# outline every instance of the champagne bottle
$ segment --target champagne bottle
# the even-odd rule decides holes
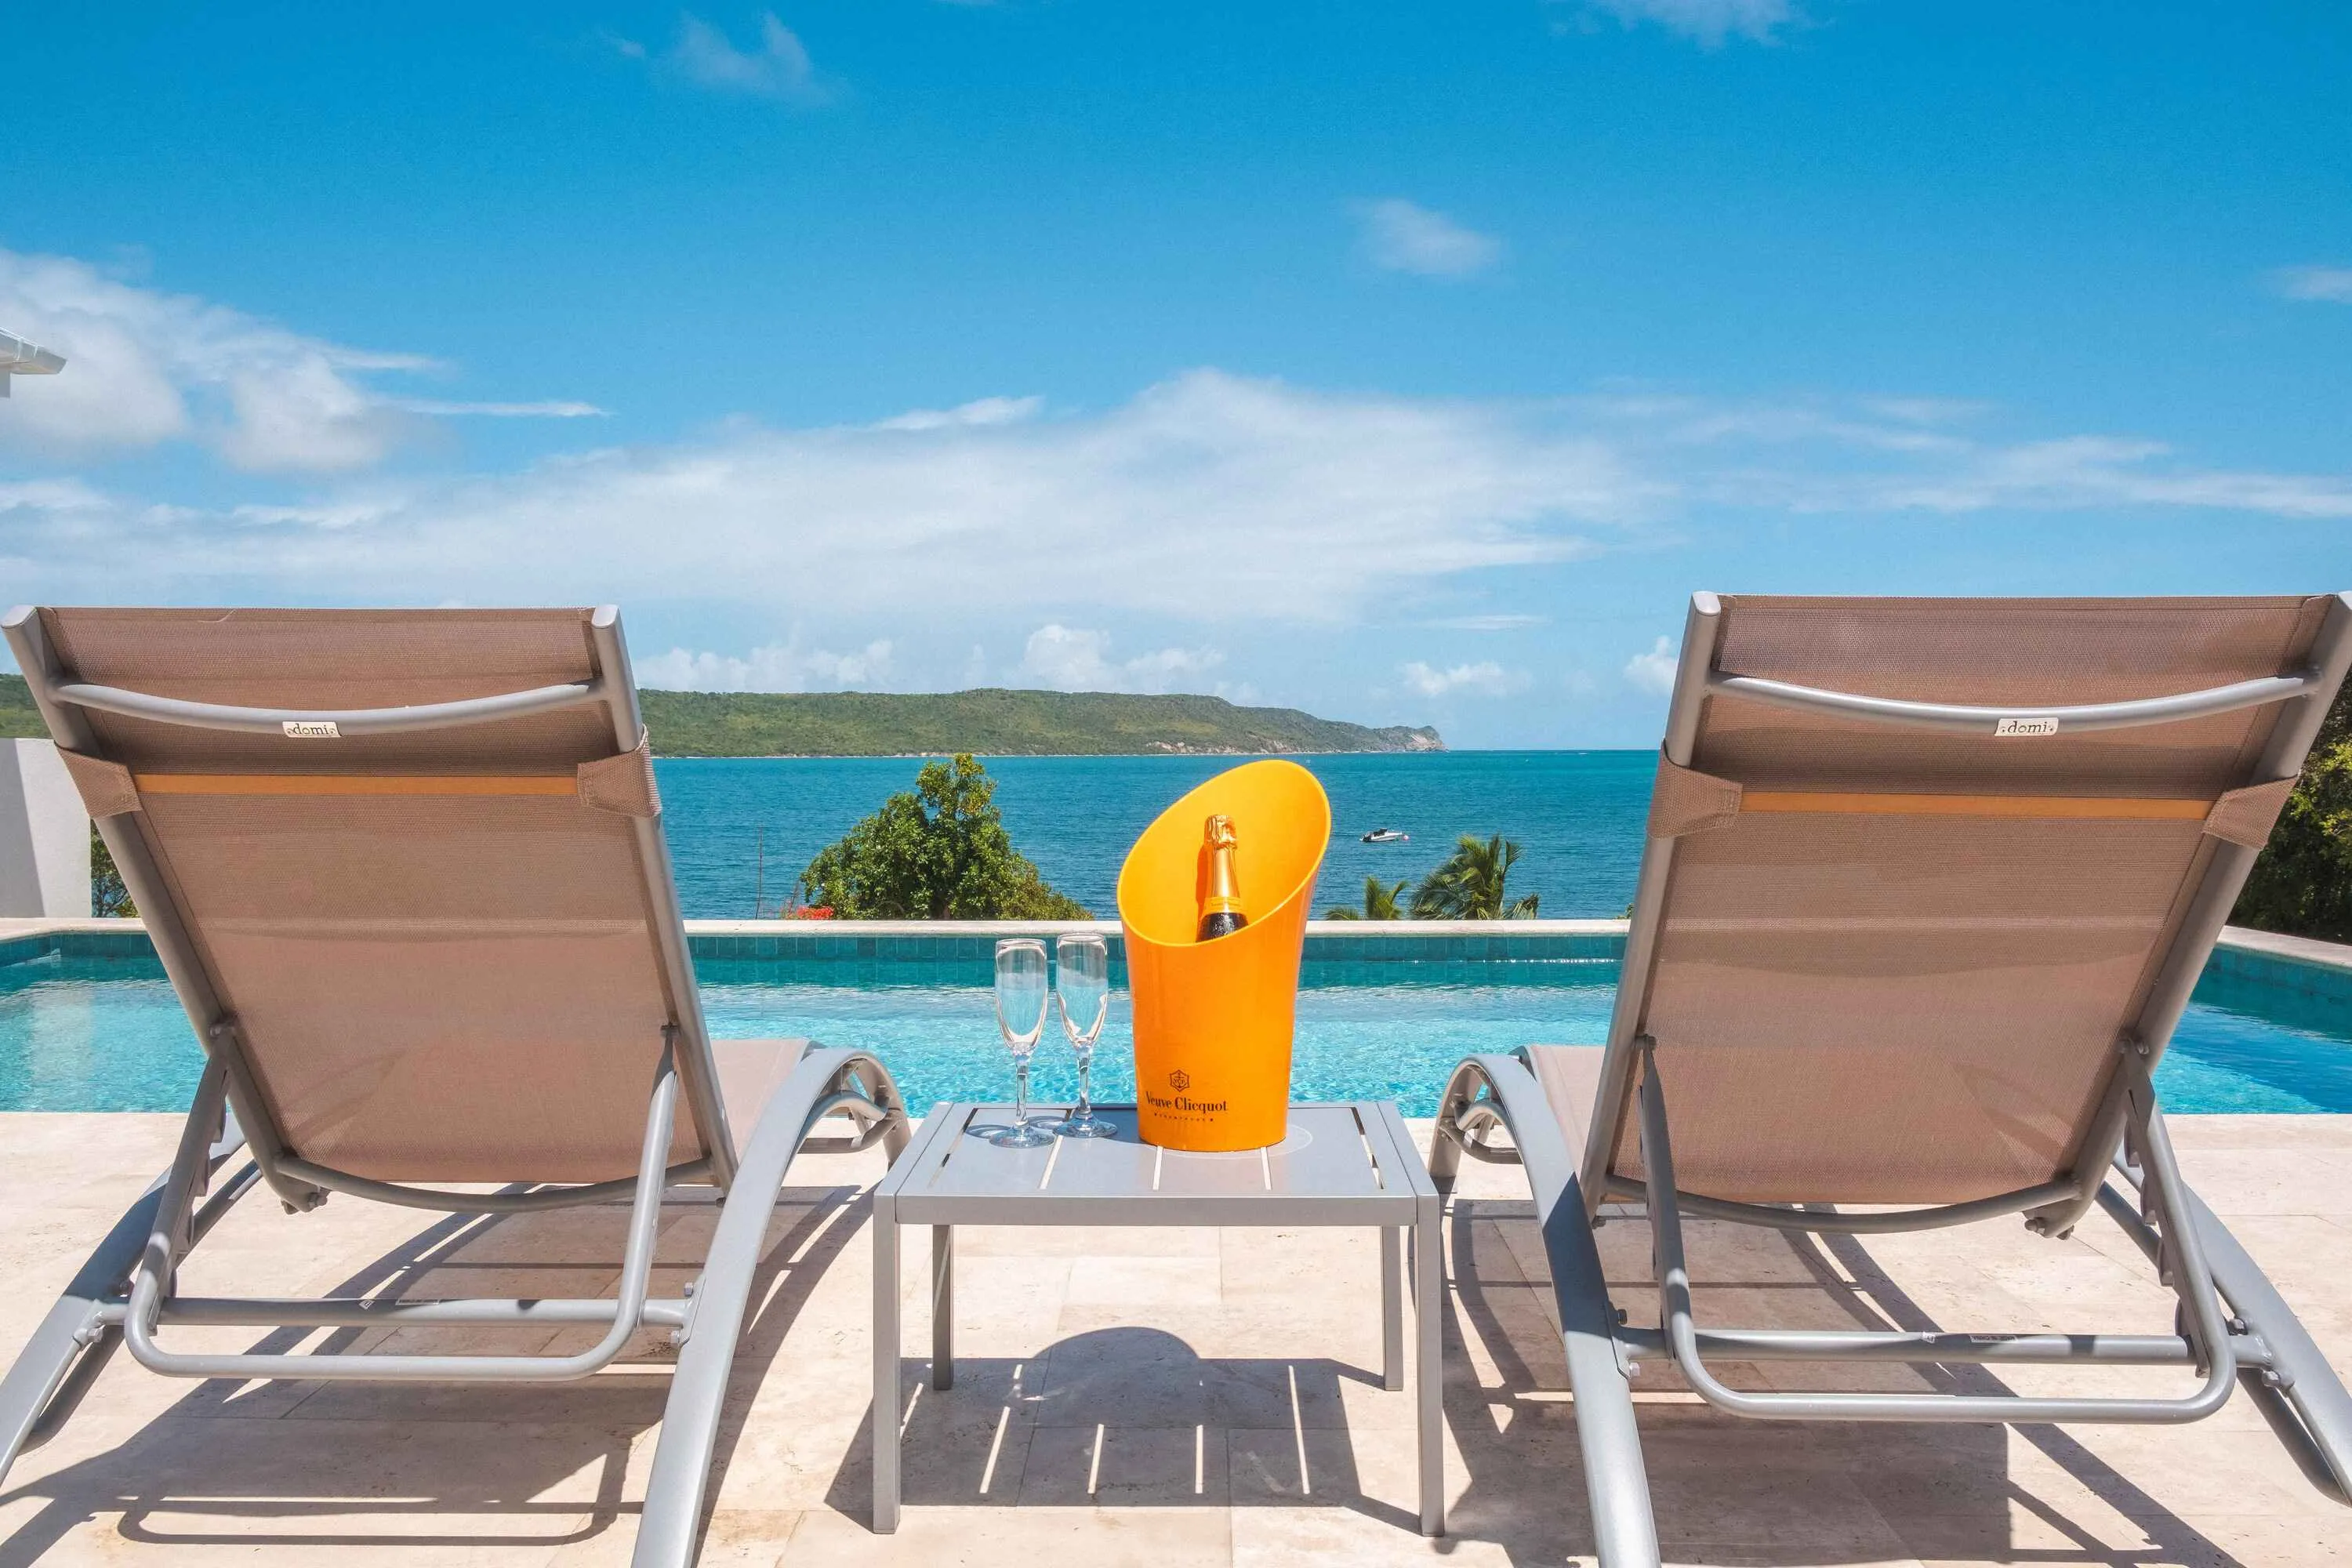
[[[1247,915],[1243,911],[1234,866],[1236,837],[1229,817],[1215,814],[1205,819],[1204,842],[1210,861],[1207,894],[1202,902],[1197,941],[1205,942],[1240,931],[1247,924]]]

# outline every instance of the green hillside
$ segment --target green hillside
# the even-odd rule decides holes
[[[25,679],[20,675],[0,674],[0,738],[47,738],[48,731],[32,700]]]
[[[1212,696],[1140,696],[984,689],[948,694],[758,694],[644,691],[642,704],[656,754],[677,756],[797,755],[888,755],[970,752],[985,755],[1177,752],[1238,753],[1432,751],[1444,748],[1434,729],[1369,728],[1285,709],[1241,708]]]
[[[985,755],[1177,752],[1234,753],[1433,751],[1444,745],[1434,729],[1369,728],[1283,709],[1244,708],[1204,695],[1139,696],[987,689],[950,694],[728,694],[646,690],[640,697],[656,753],[674,756],[808,755],[893,755],[967,751]],[[20,676],[0,674],[0,738],[45,736],[47,731]]]

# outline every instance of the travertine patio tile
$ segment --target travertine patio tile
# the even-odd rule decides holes
[[[2231,1148],[2300,1150],[2352,1158],[2352,1115],[2307,1115],[2287,1116],[2239,1113],[2174,1115],[2167,1120],[2173,1142],[2185,1162],[2201,1151]]]
[[[1990,1562],[2112,1563],[2144,1568],[2300,1568],[2306,1564],[2337,1564],[2345,1561],[2342,1548],[2308,1526],[2253,1516],[2168,1518],[2149,1529],[2126,1520],[2089,1521],[2055,1512],[2037,1500],[2015,1500],[2007,1514],[1889,1516],[1890,1525],[1927,1568]]]
[[[1172,1305],[1212,1305],[1223,1302],[1219,1268],[1213,1260],[1193,1257],[1147,1257],[1128,1255],[1083,1257],[1070,1260],[1066,1301],[1072,1306],[1151,1307]]]
[[[790,1510],[727,1509],[713,1513],[706,1528],[698,1568],[772,1568],[780,1560],[803,1515]],[[635,1543],[633,1521],[602,1531],[586,1540],[560,1548],[546,1561],[546,1568],[627,1568]]]
[[[1229,1502],[1227,1434],[1223,1427],[1139,1426],[1106,1424],[1096,1426],[1046,1426],[1032,1433],[1018,1496],[1021,1506],[1132,1506],[1225,1508]]]
[[[2266,1568],[2335,1568],[2352,1557],[2352,1544],[2342,1529],[2326,1523],[2241,1514],[2183,1519],[2181,1525],[2212,1546],[2226,1552],[2232,1563]]]
[[[1115,1423],[1131,1426],[1189,1426],[1204,1424],[1224,1426],[1341,1426],[1348,1412],[1338,1388],[1346,1374],[1336,1363],[1301,1356],[1296,1360],[1202,1357],[1186,1342],[1160,1330],[1130,1327],[1104,1330],[1061,1341],[1053,1347],[1034,1418],[1042,1425],[1077,1426]]]
[[[831,1568],[835,1565],[919,1564],[954,1568],[1023,1568],[1041,1564],[1086,1564],[1089,1568],[1220,1568],[1233,1561],[1233,1538],[1227,1510],[1204,1509],[1044,1508],[909,1508],[894,1536],[875,1537],[861,1521],[822,1510],[803,1517],[781,1560],[791,1568]]]
[[[2329,1150],[2231,1147],[2180,1152],[2180,1162],[2188,1182],[2221,1217],[2341,1212],[2346,1184],[2352,1183],[2352,1156]]]
[[[1728,1549],[1780,1562],[1833,1563],[1900,1562],[1910,1560],[1909,1549],[1857,1489],[1850,1472],[1827,1467],[1784,1467],[1758,1463],[1727,1471],[1667,1466],[1652,1468],[1650,1479],[1661,1546],[1669,1558],[1706,1560],[1706,1554]]]
[[[1368,1290],[1349,1300],[1286,1305],[1272,1298],[1246,1298],[1238,1302],[1109,1305],[1074,1303],[1065,1307],[1058,1319],[1058,1340],[1124,1327],[1164,1333],[1182,1341],[1195,1354],[1214,1359],[1315,1359],[1359,1369],[1377,1378],[1381,1367],[1381,1343],[1378,1297]],[[1403,1321],[1409,1336],[1412,1323],[1410,1311]]]
[[[1396,1568],[1400,1565],[1460,1564],[1464,1568],[1504,1568],[1517,1562],[1559,1562],[1557,1554],[1521,1556],[1502,1542],[1478,1538],[1450,1538],[1442,1542],[1428,1541],[1388,1519],[1337,1507],[1235,1508],[1233,1514],[1231,1563],[1237,1568],[1288,1568],[1300,1563],[1344,1563],[1363,1568]]]
[[[2297,1310],[2346,1300],[2345,1283],[2352,1274],[2352,1176],[2331,1199],[2346,1206],[2342,1214],[2240,1216],[2228,1221],[2232,1235],[2261,1263],[2273,1282]]]
[[[1346,1310],[1360,1302],[1377,1303],[1381,1274],[1378,1233],[1369,1228],[1311,1227],[1295,1230],[1247,1227],[1219,1232],[1219,1282],[1225,1299],[1270,1298],[1297,1307],[1302,1280],[1313,1280],[1318,1295],[1336,1310]]]
[[[330,1554],[332,1562],[359,1568],[494,1568],[502,1563],[539,1565],[550,1560],[550,1539],[587,1545],[632,1527],[625,1522],[552,1517],[533,1522],[545,1535],[508,1538],[473,1528],[475,1521],[457,1519],[448,1523],[468,1538],[457,1542],[416,1532],[417,1521],[405,1516],[340,1515],[322,1521],[318,1531],[290,1523],[283,1531],[221,1532],[218,1514],[158,1513],[130,1515],[103,1511],[74,1526],[47,1548],[39,1560],[45,1566],[104,1568],[143,1558],[201,1568],[234,1564],[240,1568],[306,1568]]]
[[[722,1426],[705,1563],[1019,1563],[1573,1562],[1591,1550],[1578,1444],[1540,1242],[1516,1169],[1469,1167],[1447,1240],[1444,1417],[1451,1537],[1419,1538],[1412,1394],[1381,1390],[1376,1237],[1358,1232],[966,1230],[959,1235],[957,1387],[929,1389],[929,1229],[904,1234],[906,1518],[894,1537],[866,1531],[870,1260],[864,1189],[884,1167],[877,1152],[805,1157],[776,1216]],[[531,1388],[171,1383],[120,1359],[58,1442],[21,1460],[0,1503],[0,1562],[476,1563],[581,1568],[626,1562],[668,1383],[667,1333],[642,1332],[625,1368],[574,1386]],[[2113,1564],[2336,1563],[2352,1519],[2305,1485],[2245,1402],[2187,1429],[1748,1424],[1707,1410],[1654,1355],[1637,1382],[1645,1447],[1669,1562],[1794,1564],[2051,1561]],[[2012,1220],[1927,1236],[1816,1241],[1704,1225],[1691,1227],[1702,1321],[1807,1327],[1888,1319],[1908,1326],[2162,1330],[2172,1306],[2127,1241],[2095,1215],[2066,1242],[2032,1237]],[[243,1205],[196,1256],[187,1288],[226,1294],[399,1287],[409,1294],[609,1289],[616,1273],[621,1209],[459,1222],[337,1199],[318,1214],[289,1219],[263,1195]],[[2339,1363],[2352,1352],[2352,1118],[2179,1118],[2184,1159]],[[173,1118],[0,1116],[0,1202],[35,1220],[0,1235],[0,1330],[19,1343],[89,1245],[170,1153]],[[1814,1369],[1729,1363],[1719,1373],[1746,1386],[1996,1386],[2041,1392],[2178,1391],[2186,1375],[2171,1369]],[[1633,1321],[1654,1321],[1645,1226],[1613,1223],[1600,1234],[1606,1266]],[[665,1211],[656,1291],[677,1290],[718,1215],[708,1203]],[[273,1342],[520,1349],[512,1330],[282,1334]],[[257,1330],[180,1331],[173,1342],[247,1349]]]
[[[958,1347],[963,1348],[968,1331],[982,1325],[1009,1322],[1052,1322],[1068,1299],[1075,1258],[1057,1256],[1029,1258],[1003,1252],[969,1257],[959,1250],[954,1269],[954,1311]],[[906,1249],[901,1260],[903,1342],[910,1354],[929,1354],[931,1327],[931,1263],[928,1235]],[[870,1247],[860,1234],[856,1268],[860,1277],[861,1326],[870,1320]],[[1213,1277],[1213,1261],[1205,1258],[1193,1261]]]

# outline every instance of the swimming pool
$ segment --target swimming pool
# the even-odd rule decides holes
[[[1409,1115],[1430,1115],[1447,1071],[1463,1055],[1534,1042],[1597,1043],[1604,1037],[1617,973],[1612,940],[1518,938],[1311,939],[1302,981],[1293,1084],[1298,1099],[1396,1098]],[[697,939],[693,942],[706,1012],[714,1034],[730,1038],[805,1035],[880,1054],[913,1103],[1008,1095],[1011,1073],[994,1031],[983,938]],[[0,1110],[173,1110],[186,1106],[202,1061],[193,1033],[143,937],[57,938],[0,954]],[[2176,1111],[2352,1112],[2352,977],[2223,949],[2209,967],[2157,1078],[2168,1107]],[[1097,1097],[1114,1100],[1132,1094],[1129,1022],[1124,994],[1116,991],[1097,1066]],[[1067,1097],[1074,1079],[1068,1048],[1049,1035],[1036,1079],[1041,1098]]]

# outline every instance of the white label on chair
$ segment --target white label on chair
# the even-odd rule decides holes
[[[313,739],[320,738],[341,739],[338,724],[331,721],[285,721],[280,724],[285,737]]]
[[[1999,719],[1994,733],[1998,737],[2042,737],[2056,733],[2060,723],[2055,716],[2012,716]]]

